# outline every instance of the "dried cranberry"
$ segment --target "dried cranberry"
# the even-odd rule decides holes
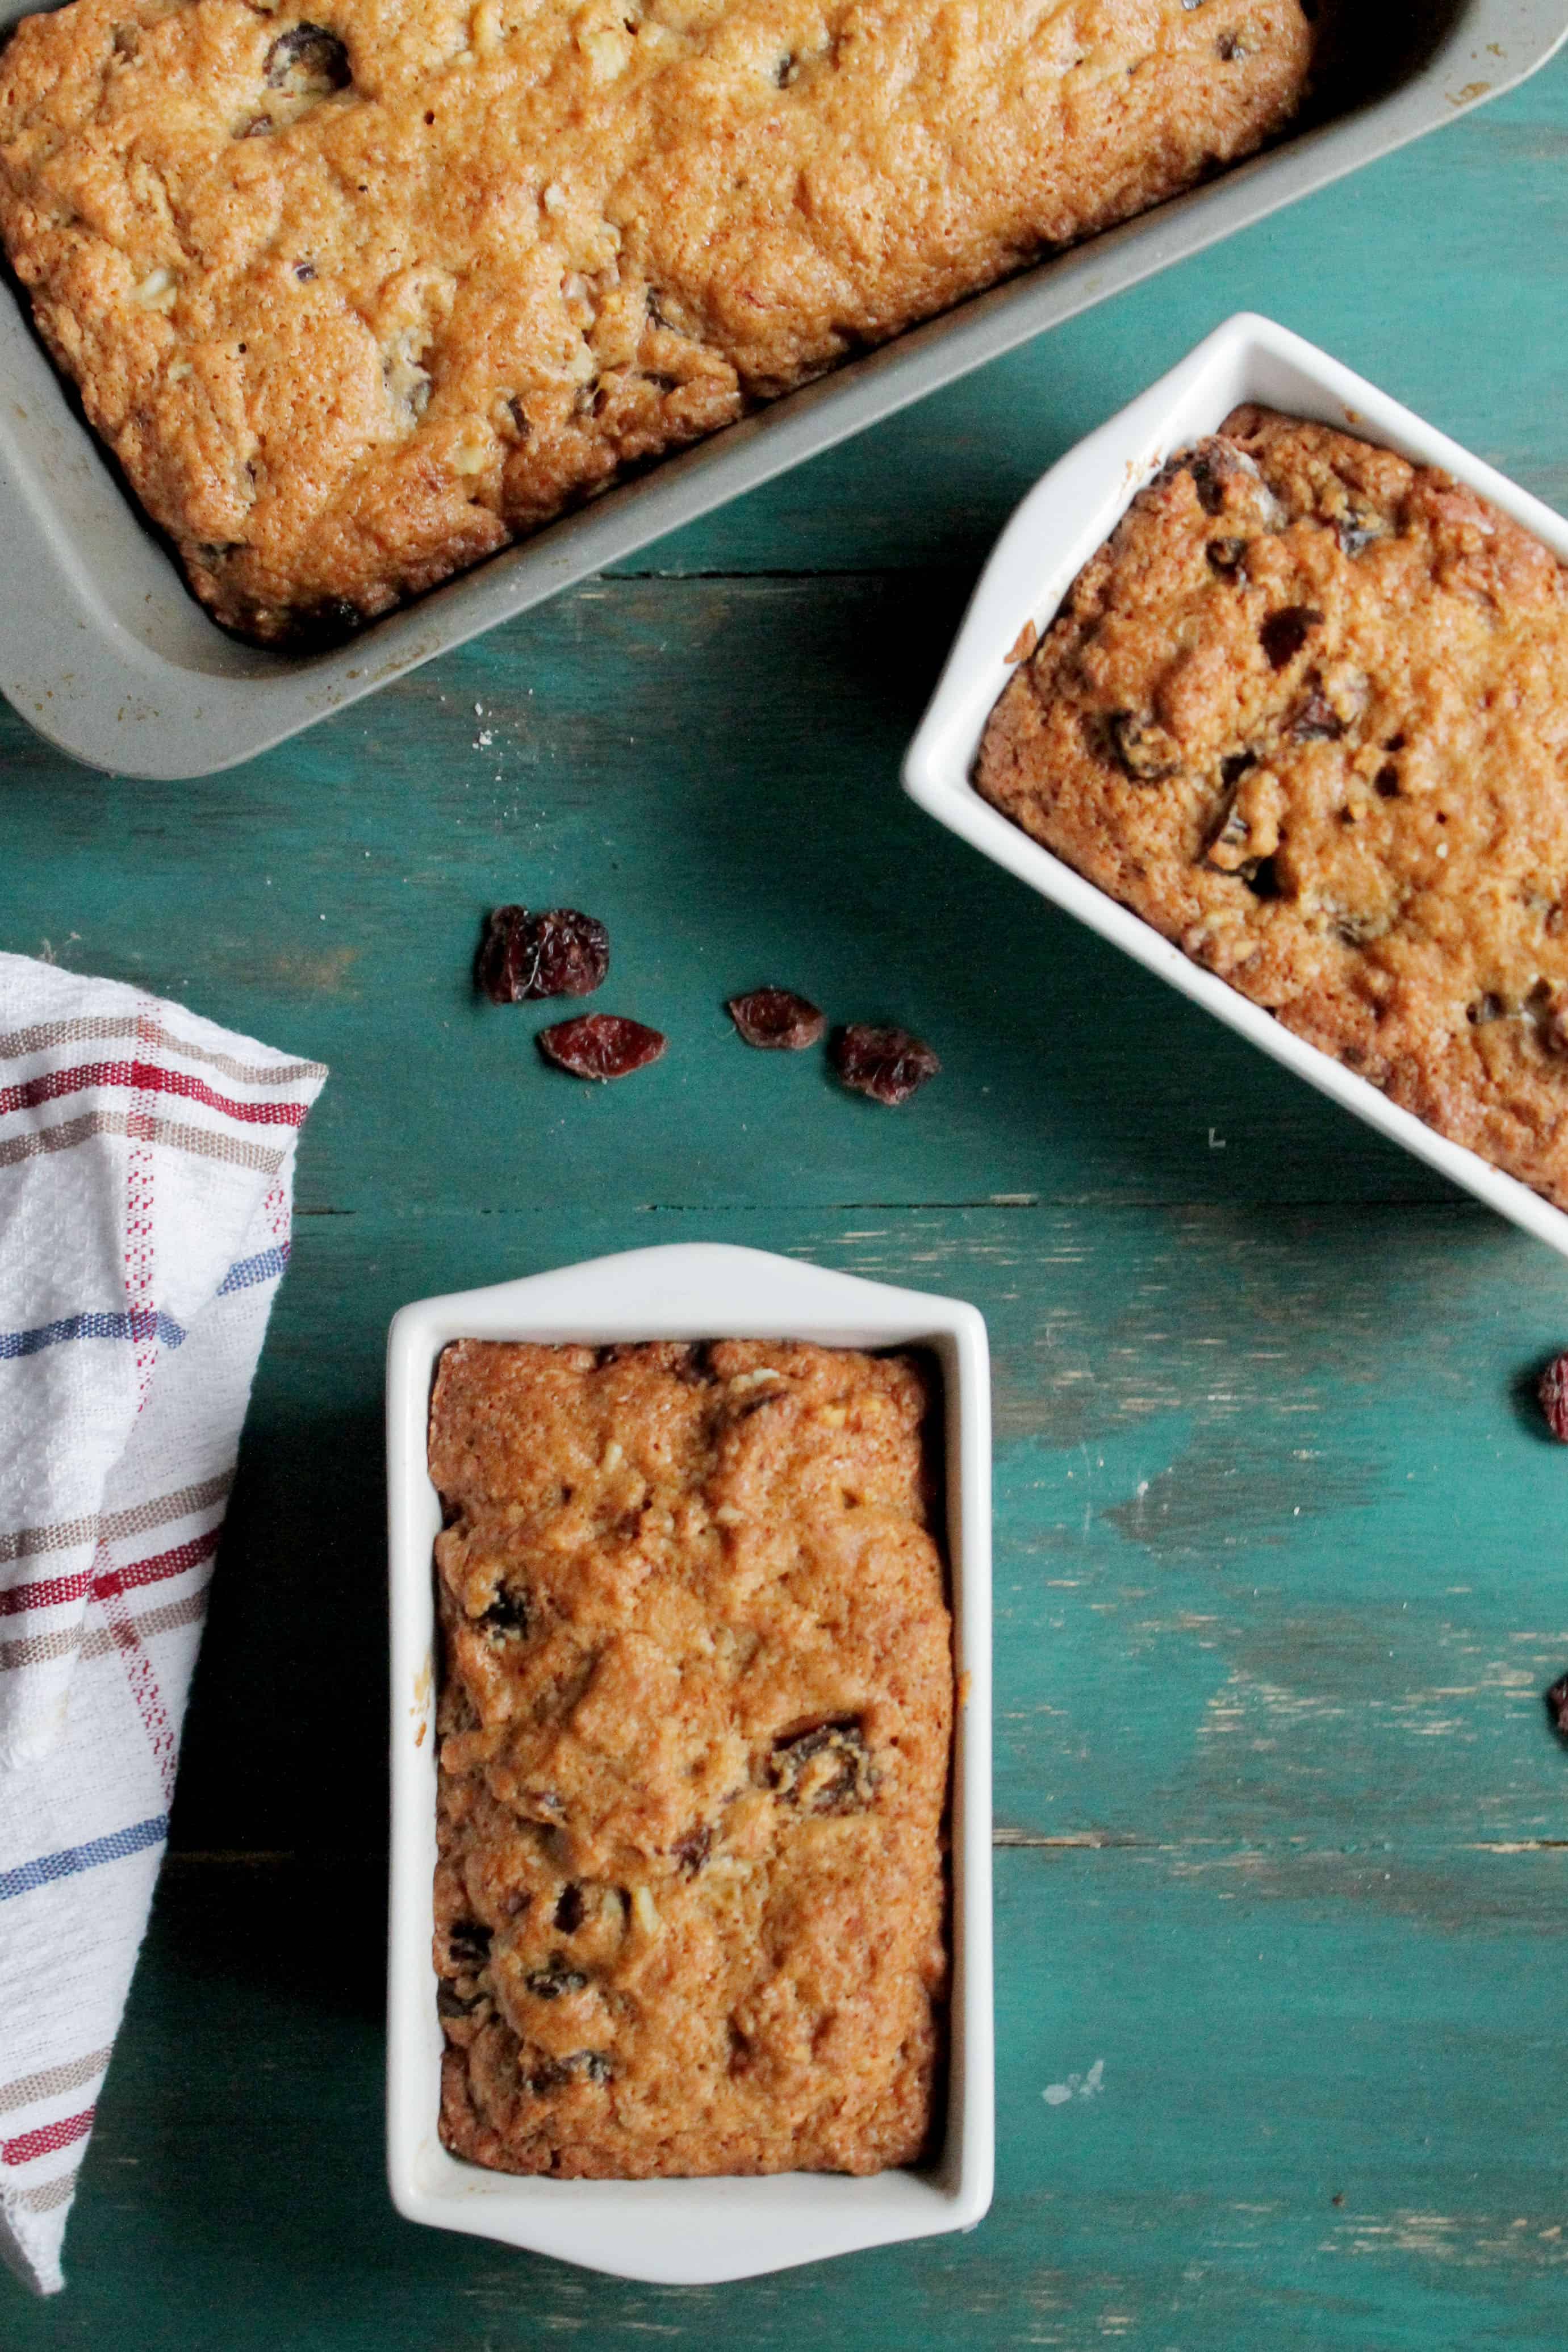
[[[1244,453],[1239,452],[1223,437],[1213,436],[1168,459],[1156,480],[1161,484],[1176,480],[1183,472],[1189,473],[1202,511],[1211,517],[1219,515],[1226,506],[1228,482],[1239,478],[1256,478],[1256,470]],[[1191,6],[1194,0],[1184,0],[1184,5]]]
[[[727,1007],[739,1034],[747,1045],[760,1049],[799,1051],[813,1046],[822,1038],[826,1016],[807,999],[782,988],[767,986],[727,1001]]]
[[[310,22],[299,22],[277,37],[268,50],[265,69],[267,85],[306,97],[321,97],[348,86],[352,77],[347,50],[341,39],[328,28]]]
[[[1553,1727],[1563,1738],[1568,1738],[1568,1675],[1564,1675],[1544,1693],[1544,1703],[1552,1719]]]
[[[611,2079],[612,2069],[608,2054],[593,2051],[580,2051],[561,2058],[542,2057],[527,2076],[528,2087],[537,2096],[549,2090],[564,2087],[577,2080],[584,2080],[596,2085],[602,2085]]]
[[[1173,737],[1153,719],[1141,718],[1130,711],[1121,710],[1108,714],[1104,722],[1106,740],[1112,759],[1134,782],[1145,784],[1163,782],[1178,772],[1182,763],[1181,749]]]
[[[1561,1442],[1568,1443],[1568,1352],[1554,1357],[1541,1372],[1538,1386],[1538,1395],[1542,1412],[1552,1435]]]
[[[1348,557],[1356,557],[1369,545],[1385,534],[1385,525],[1376,515],[1352,508],[1343,516],[1335,519],[1333,528],[1340,550]]]
[[[477,1621],[480,1625],[494,1635],[516,1634],[526,1639],[529,1627],[529,1612],[526,1595],[502,1586]]]
[[[866,1809],[871,1804],[878,1775],[866,1748],[860,1719],[853,1717],[821,1725],[795,1737],[776,1740],[768,1769],[770,1783],[780,1797],[792,1804],[805,1803],[806,1811],[815,1813],[844,1813]],[[825,1759],[825,1769],[810,1769]]]
[[[525,1979],[528,1990],[538,1998],[549,2000],[584,1990],[589,1980],[585,1973],[570,1966],[560,1953],[552,1955],[547,1966],[528,1975]]]
[[[1309,607],[1290,607],[1268,616],[1260,630],[1260,641],[1271,667],[1277,671],[1286,667],[1301,651],[1312,629],[1322,625],[1324,619],[1323,612]]]
[[[459,1971],[472,1973],[483,1968],[488,1958],[493,1933],[488,1926],[473,1918],[465,1918],[454,1922],[448,1929],[448,1948],[452,1963]]]
[[[598,919],[571,908],[549,909],[534,915],[522,906],[507,905],[488,914],[476,962],[476,985],[495,1003],[503,1004],[562,996],[580,996],[596,991],[609,972],[610,951],[607,929]]]
[[[1228,474],[1235,470],[1233,466],[1226,464],[1214,444],[1197,451],[1187,464],[1200,505],[1207,515],[1216,516],[1222,511],[1225,501],[1225,484]]]
[[[1319,686],[1313,686],[1291,718],[1290,731],[1292,740],[1301,742],[1319,740],[1337,740],[1346,733],[1346,723],[1328,701]]]
[[[708,1857],[712,1844],[713,1832],[710,1825],[704,1824],[686,1832],[675,1842],[670,1850],[673,1857],[688,1874],[695,1876],[703,1867]]]
[[[889,1107],[902,1104],[941,1069],[939,1059],[927,1045],[900,1027],[852,1024],[837,1033],[831,1049],[834,1066],[844,1086]]]
[[[661,1033],[629,1018],[604,1013],[577,1017],[539,1032],[537,1043],[546,1057],[575,1076],[601,1081],[619,1078],[647,1066],[664,1055],[667,1041]]]

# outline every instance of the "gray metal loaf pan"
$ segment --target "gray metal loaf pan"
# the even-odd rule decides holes
[[[36,340],[13,287],[0,289],[0,690],[44,735],[80,760],[132,776],[172,778],[209,774],[258,753],[432,657],[526,609],[1094,304],[1511,88],[1545,62],[1568,34],[1568,0],[1412,0],[1367,12],[1396,45],[1377,88],[1210,184],[1031,269],[675,457],[371,628],[350,645],[310,658],[267,654],[230,640],[198,608],[163,547],[142,523]],[[26,0],[0,0],[0,26],[26,12]]]

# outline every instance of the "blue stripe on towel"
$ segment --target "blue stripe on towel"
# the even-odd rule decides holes
[[[183,1327],[162,1312],[151,1309],[82,1312],[29,1330],[0,1332],[0,1361],[29,1357],[56,1345],[85,1339],[144,1340],[154,1336],[165,1346],[176,1349],[187,1336]]]
[[[5,1901],[81,1872],[130,1856],[166,1839],[169,1816],[161,1814],[78,1846],[64,1848],[0,1874],[0,1901]]]
[[[282,1274],[288,1263],[289,1244],[274,1246],[232,1266],[215,1295],[221,1297],[266,1281]]]

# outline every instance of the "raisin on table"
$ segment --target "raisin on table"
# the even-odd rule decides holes
[[[768,1050],[800,1051],[818,1044],[825,1031],[825,1017],[820,1009],[800,994],[779,987],[766,986],[727,1001],[727,1008],[741,1038],[750,1046]]]
[[[1568,1675],[1563,1675],[1544,1693],[1544,1702],[1555,1730],[1568,1741]]]
[[[492,1002],[502,1004],[591,993],[603,982],[610,967],[608,930],[601,920],[571,908],[553,908],[536,913],[517,904],[499,907],[487,915],[476,961],[476,984]]]
[[[844,1086],[884,1105],[896,1106],[907,1100],[942,1067],[938,1057],[929,1046],[903,1028],[853,1023],[836,1034],[831,1050],[834,1067]]]
[[[537,1043],[548,1060],[576,1076],[605,1082],[629,1075],[655,1062],[665,1051],[667,1041],[663,1034],[624,1016],[593,1013],[559,1024],[539,1033]]]
[[[1552,1434],[1561,1442],[1568,1443],[1568,1352],[1555,1356],[1542,1370],[1538,1381],[1538,1396],[1542,1412]]]

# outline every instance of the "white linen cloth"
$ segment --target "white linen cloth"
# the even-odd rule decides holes
[[[246,1406],[272,1300],[288,1255],[295,1139],[326,1074],[127,986],[0,954],[0,2257],[37,2293],[58,2290],[65,2223],[144,1927],[167,1829],[183,1714]]]

